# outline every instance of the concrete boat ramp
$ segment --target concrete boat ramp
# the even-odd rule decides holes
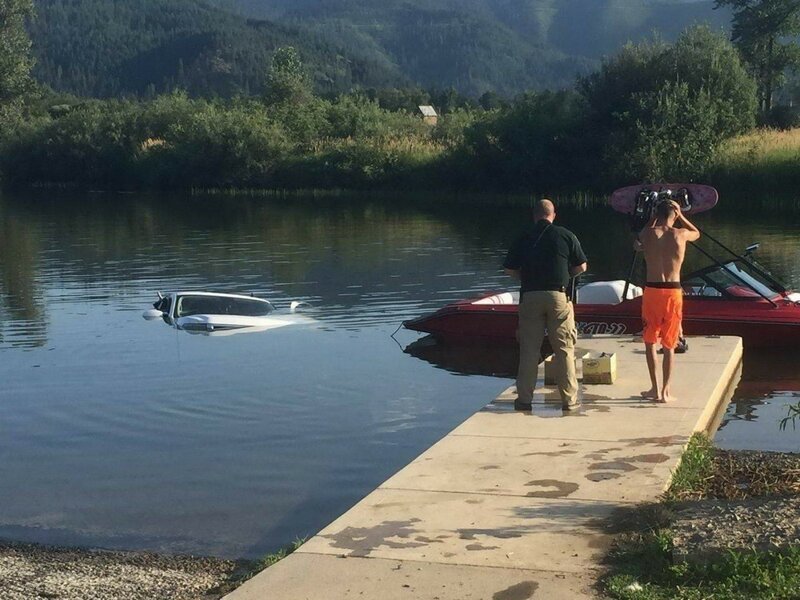
[[[582,385],[584,407],[576,414],[562,413],[556,392],[546,387],[534,400],[533,414],[513,411],[513,387],[470,418],[289,556],[226,596],[227,600],[375,599],[480,600],[574,599],[600,597],[594,586],[602,572],[601,562],[611,541],[609,526],[617,512],[640,502],[655,501],[666,487],[692,432],[712,431],[740,375],[742,348],[740,338],[690,338],[690,353],[678,356],[674,392],[678,400],[666,405],[643,401],[638,393],[649,387],[642,343],[627,337],[601,336],[578,341],[580,349],[617,353],[618,377],[614,385]]]

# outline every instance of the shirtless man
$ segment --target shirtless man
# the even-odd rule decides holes
[[[701,233],[682,213],[676,201],[667,201],[657,205],[655,219],[640,232],[634,244],[637,250],[644,250],[647,269],[647,280],[642,303],[643,337],[646,347],[646,356],[652,387],[641,393],[643,397],[659,402],[666,402],[672,399],[670,388],[675,348],[681,332],[683,294],[680,279],[680,272],[685,253],[686,243],[699,239]],[[655,345],[660,337],[663,350],[663,384],[659,394],[656,372],[657,355]]]

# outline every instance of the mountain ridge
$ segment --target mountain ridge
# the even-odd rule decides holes
[[[715,28],[729,25],[729,14],[712,9],[714,0],[383,0],[379,6],[368,0],[36,0],[38,16],[30,26],[37,60],[35,76],[55,89],[87,96],[144,96],[180,88],[197,95],[224,96],[259,93],[263,89],[272,51],[283,44],[297,47],[319,91],[332,92],[371,88],[419,86],[442,89],[450,87],[476,97],[488,91],[510,96],[522,91],[571,87],[576,77],[597,67],[602,56],[614,53],[626,40],[640,41],[657,31],[667,40],[674,39],[683,28],[697,22],[708,22]]]
[[[254,17],[266,18],[279,22],[313,23],[319,20],[345,16],[357,23],[365,15],[389,15],[400,6],[420,10],[443,9],[485,20],[492,19],[518,34],[535,36],[538,42],[560,50],[588,58],[599,59],[603,54],[615,51],[628,39],[636,41],[648,36],[656,29],[672,40],[688,25],[698,22],[707,22],[713,27],[729,27],[730,13],[727,9],[714,10],[714,0],[384,0],[378,8],[369,0],[216,0],[229,9]],[[588,33],[596,39],[589,40]]]
[[[383,55],[383,62],[396,65],[401,72],[425,86],[450,85],[473,96],[491,90],[508,95],[527,89],[568,87],[575,77],[597,66],[602,57],[616,52],[626,41],[639,41],[652,37],[654,32],[672,41],[684,28],[695,23],[707,23],[713,28],[729,27],[730,12],[714,9],[714,0],[383,0],[379,6],[368,0],[218,0],[228,8],[254,17],[268,17],[279,23],[288,23],[302,27],[353,51],[355,40]],[[440,69],[424,69],[426,59],[448,65]]]
[[[108,97],[160,93],[179,88],[196,95],[217,96],[257,93],[264,87],[272,50],[288,44],[297,47],[312,74],[317,89],[324,91],[344,91],[355,86],[383,86],[409,84],[408,80],[390,66],[352,56],[317,35],[298,31],[297,26],[247,18],[195,0],[36,0],[36,17],[29,25],[36,61],[33,75],[56,90],[87,96]]]

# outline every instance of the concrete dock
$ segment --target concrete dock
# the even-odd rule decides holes
[[[578,341],[580,350],[617,353],[618,379],[614,385],[582,385],[584,406],[577,414],[562,413],[557,393],[551,388],[538,389],[532,414],[513,411],[513,387],[466,421],[289,556],[226,596],[226,600],[377,599],[465,600],[470,599],[505,600],[598,598],[595,585],[602,572],[601,562],[612,538],[608,528],[617,512],[638,502],[655,501],[667,486],[691,433],[712,430],[738,381],[743,347],[738,337],[690,337],[690,352],[678,356],[673,391],[678,400],[664,405],[642,400],[640,392],[649,387],[643,345],[628,336],[600,336]]]

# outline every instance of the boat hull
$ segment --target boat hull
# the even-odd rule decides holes
[[[800,305],[782,300],[776,307],[764,300],[748,300],[736,301],[687,297],[684,301],[684,313],[683,326],[685,335],[727,335],[741,337],[746,347],[800,347]],[[439,341],[447,343],[515,344],[518,319],[518,304],[488,305],[465,300],[447,306],[431,314],[405,322],[405,328],[433,335]],[[614,305],[577,304],[575,309],[578,334],[635,334],[641,332],[641,298],[636,298]]]

